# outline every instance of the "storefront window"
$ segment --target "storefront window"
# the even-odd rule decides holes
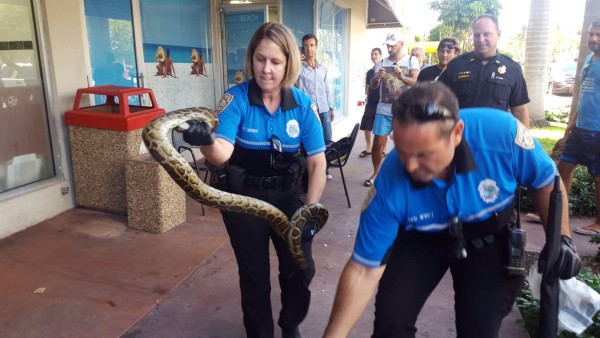
[[[104,0],[85,0],[84,4],[92,70],[93,86],[110,85],[129,87],[136,87],[138,83],[138,72],[135,59],[135,51],[131,3],[131,0],[115,0],[108,2]],[[104,103],[105,96],[96,96],[96,104]],[[139,104],[134,99],[130,104]]]
[[[307,34],[314,34],[314,23],[313,0],[282,0],[282,7],[283,23],[293,31],[293,32],[299,47],[302,45],[302,37]]]
[[[55,169],[50,139],[44,93],[40,67],[37,38],[33,18],[33,9],[30,0],[0,0],[0,192],[2,192],[55,176]]]
[[[319,26],[318,33],[319,45],[317,58],[325,63],[329,70],[332,81],[334,109],[336,116],[343,116],[346,110],[346,103],[345,99],[346,89],[347,60],[348,40],[347,36],[348,28],[348,10],[335,5],[333,0],[318,0],[318,20]]]

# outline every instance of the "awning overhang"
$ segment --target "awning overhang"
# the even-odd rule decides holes
[[[390,0],[368,0],[367,7],[367,28],[388,28],[403,27],[403,26],[398,19],[398,13],[395,13],[394,8],[390,4]]]

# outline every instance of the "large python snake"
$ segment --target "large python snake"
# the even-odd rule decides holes
[[[324,226],[328,218],[328,211],[324,206],[318,203],[304,205],[296,211],[290,219],[278,208],[262,200],[218,190],[204,183],[186,160],[173,146],[170,140],[173,128],[182,131],[189,127],[186,121],[191,120],[196,120],[208,123],[214,132],[218,124],[218,119],[210,109],[202,107],[193,107],[174,111],[158,117],[151,121],[142,132],[142,138],[151,155],[158,161],[171,177],[189,196],[205,205],[226,211],[243,213],[264,219],[287,244],[298,265],[302,268],[306,268],[306,262],[301,244],[302,231],[305,224],[313,218],[316,222],[317,232]]]

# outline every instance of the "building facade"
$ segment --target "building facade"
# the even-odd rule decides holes
[[[382,46],[364,38],[367,26],[367,6],[364,0],[179,0],[0,0],[0,124],[0,238],[24,229],[76,206],[70,148],[69,131],[64,122],[65,111],[71,109],[77,88],[108,84],[152,88],[160,107],[168,111],[193,106],[215,107],[224,90],[246,78],[243,67],[245,49],[254,30],[266,20],[285,24],[292,29],[300,47],[303,34],[314,33],[319,39],[319,59],[327,64],[331,72],[335,108],[334,139],[344,135],[361,116],[364,109],[356,104],[364,98],[364,73],[371,48]],[[102,104],[102,97],[89,97],[89,105]]]

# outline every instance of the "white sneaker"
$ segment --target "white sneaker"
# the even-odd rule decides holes
[[[328,180],[332,180],[333,176],[329,173],[326,174],[326,179]]]

